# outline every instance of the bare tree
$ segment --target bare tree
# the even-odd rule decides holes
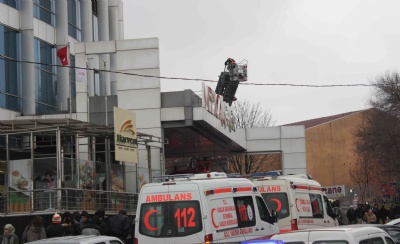
[[[370,103],[373,108],[363,114],[363,121],[355,133],[356,141],[356,147],[355,152],[357,156],[357,166],[352,170],[351,175],[354,182],[359,186],[361,191],[365,191],[366,188],[372,188],[380,183],[400,182],[400,94],[400,75],[396,72],[385,74],[376,78],[372,83],[375,88]]]
[[[247,154],[237,154],[239,155],[234,155],[227,158],[227,166],[226,170],[230,173],[249,174],[253,172],[257,172],[259,170],[272,170],[279,169],[280,161],[277,160],[278,157],[272,155],[264,154],[249,155]],[[236,101],[232,107],[236,117],[235,120],[235,124],[236,128],[264,127],[271,126],[275,123],[273,120],[271,115],[268,110],[263,110],[261,106],[260,102],[254,104],[249,102],[247,99],[242,101]]]

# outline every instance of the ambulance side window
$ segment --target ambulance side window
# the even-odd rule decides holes
[[[322,200],[321,195],[317,194],[310,194],[311,207],[314,219],[315,218],[322,218],[324,217],[323,204]]]
[[[256,224],[254,206],[252,196],[247,196],[245,197],[235,197],[234,200],[236,211],[237,212],[238,224],[239,228],[254,226]]]
[[[257,196],[256,197],[257,207],[260,215],[260,219],[267,222],[270,218],[269,212],[267,206],[266,207],[265,203],[261,197]]]

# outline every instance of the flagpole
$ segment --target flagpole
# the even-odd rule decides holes
[[[70,79],[69,84],[69,90],[70,102],[69,100],[70,104],[69,108],[70,114],[70,119],[72,119],[72,93],[71,89],[72,91],[71,83],[72,83]],[[69,50],[70,46],[70,42],[68,42],[68,56],[70,55]],[[74,71],[73,71],[75,75],[74,74],[75,80],[75,85],[76,83],[76,73],[74,68]],[[71,72],[71,66],[69,69],[69,72]],[[75,64],[74,66],[76,66]],[[70,64],[69,65],[70,67]]]
[[[105,86],[104,90],[105,94],[105,119],[106,125],[108,128],[108,117],[107,102],[107,82],[104,82]],[[106,70],[106,60],[103,60],[104,64],[104,70]]]

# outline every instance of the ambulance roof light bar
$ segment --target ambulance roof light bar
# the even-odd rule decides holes
[[[195,175],[193,174],[178,174],[174,175],[166,175],[154,176],[153,179],[161,181],[172,181],[176,179],[184,179],[191,180],[189,179]]]
[[[283,175],[278,178],[296,178],[307,179],[311,179],[313,178],[309,175],[303,174],[290,174],[286,175]]]
[[[195,180],[212,179],[228,178],[226,174],[227,173],[219,172],[211,172],[207,173],[201,173],[192,175],[192,177],[190,177],[190,179]]]

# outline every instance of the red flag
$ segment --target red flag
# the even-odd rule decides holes
[[[57,51],[57,55],[61,62],[63,66],[65,66],[69,64],[69,61],[68,56],[69,58],[68,46],[64,46],[66,47],[61,48]]]

